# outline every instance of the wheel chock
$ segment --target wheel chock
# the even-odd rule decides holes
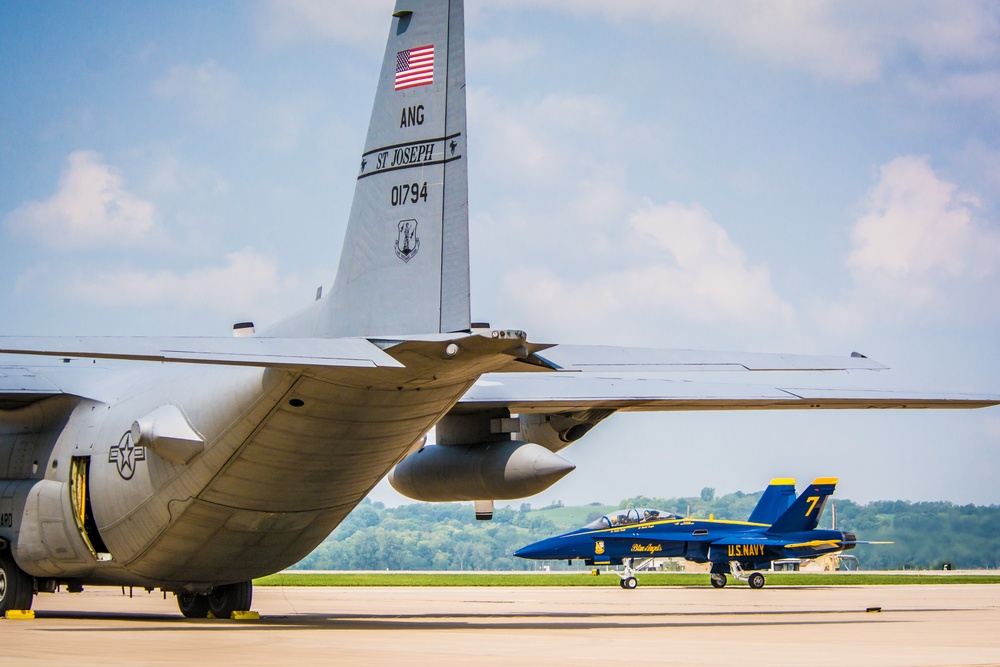
[[[260,616],[258,612],[254,611],[233,611],[231,614],[231,619],[240,621],[253,620],[259,620]]]
[[[5,618],[9,620],[31,620],[35,619],[35,612],[32,610],[8,610],[5,614]]]
[[[881,607],[869,607],[865,609],[867,613],[881,613],[882,609]]]

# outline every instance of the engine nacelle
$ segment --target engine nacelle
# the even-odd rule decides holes
[[[416,500],[435,502],[500,499],[507,500],[522,498],[542,492],[574,469],[575,465],[537,444],[520,441],[504,441],[473,445],[429,445],[405,458],[389,474],[389,482],[399,493]]]

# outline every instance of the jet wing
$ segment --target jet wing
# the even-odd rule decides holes
[[[0,353],[68,357],[245,366],[262,366],[276,368],[335,367],[403,367],[400,363],[364,338],[325,339],[321,338],[283,338],[249,337],[242,338],[158,337],[0,337]]]
[[[677,377],[637,377],[589,373],[523,374],[499,373],[483,376],[463,397],[452,412],[458,414],[506,407],[512,413],[532,413],[574,412],[601,409],[619,411],[677,411],[734,409],[927,408],[976,408],[1000,404],[1000,395],[925,393],[903,391],[797,387],[793,384],[785,384],[782,378],[771,384],[753,384],[737,381],[727,383],[703,381],[695,374],[687,373]]]

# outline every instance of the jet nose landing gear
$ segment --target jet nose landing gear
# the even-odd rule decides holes
[[[629,558],[627,559],[623,559],[623,570],[620,574],[620,587],[626,590],[634,590],[637,586],[637,580],[633,575],[633,571],[632,567],[633,563],[633,559]]]

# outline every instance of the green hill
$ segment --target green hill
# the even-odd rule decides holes
[[[501,571],[538,569],[539,563],[512,558],[512,553],[523,545],[579,527],[599,516],[622,507],[653,507],[683,515],[743,520],[748,517],[761,493],[736,493],[715,497],[713,489],[705,489],[699,498],[627,498],[617,505],[564,506],[560,503],[536,510],[525,503],[519,509],[499,508],[491,521],[475,521],[472,503],[417,503],[391,508],[365,499],[321,545],[292,569],[349,570],[414,570]],[[862,540],[893,541],[894,545],[860,546],[852,552],[859,557],[863,569],[940,569],[946,562],[956,569],[995,569],[1000,567],[1000,506],[959,506],[946,502],[879,501],[863,505],[847,500],[836,500],[838,528],[855,532]],[[830,510],[821,519],[820,527],[832,527]],[[552,569],[569,569],[563,561],[544,564]]]

